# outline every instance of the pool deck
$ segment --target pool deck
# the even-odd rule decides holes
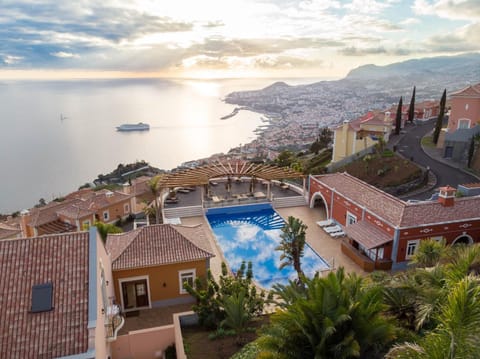
[[[333,264],[335,269],[339,267],[344,267],[347,273],[354,272],[361,275],[367,274],[355,263],[348,257],[341,252],[341,244],[342,238],[332,238],[315,223],[326,218],[324,210],[317,208],[310,208],[306,206],[298,207],[280,208],[275,210],[285,219],[291,216],[301,219],[308,227],[306,235],[306,241],[322,258],[328,262],[330,266]]]
[[[309,208],[306,206],[275,209],[285,220],[289,216],[293,216],[300,219],[308,226],[306,238],[307,242],[331,267],[333,262],[334,268],[344,267],[347,272],[355,272],[361,275],[367,274],[349,258],[341,252],[340,244],[342,239],[336,239],[332,238],[319,227],[316,222],[325,218],[325,212],[318,208]],[[210,259],[210,267],[213,275],[217,278],[221,273],[221,262],[226,261],[207,220],[204,216],[196,216],[194,217],[182,217],[181,221],[183,225],[187,225],[204,224],[206,228],[209,228],[208,235],[211,245],[214,251],[215,257]]]

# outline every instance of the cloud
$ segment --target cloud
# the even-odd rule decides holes
[[[59,52],[55,52],[50,54],[50,55],[61,58],[77,58],[81,57],[77,54],[72,53],[68,52],[60,51]]]
[[[347,47],[346,47],[338,51],[342,54],[346,56],[362,56],[376,54],[386,54],[387,52],[383,46],[370,48],[359,48],[353,46]]]
[[[399,24],[403,26],[408,26],[420,23],[420,20],[418,18],[414,18],[410,17],[400,22]]]
[[[480,23],[475,23],[461,28],[451,34],[431,36],[425,43],[425,47],[433,52],[451,52],[480,51]]]
[[[351,12],[357,14],[379,14],[391,5],[387,2],[381,2],[374,0],[353,0],[352,2],[344,5],[344,8],[348,9]]]
[[[24,58],[21,56],[5,55],[3,56],[2,57],[2,62],[6,65],[12,65],[17,63],[21,61]]]
[[[427,16],[435,15],[439,17],[450,19],[480,21],[480,2],[477,0],[443,0],[437,1],[419,0],[415,0],[412,9],[415,14]]]
[[[406,46],[402,47],[387,48],[383,46],[373,47],[361,47],[363,48],[353,46],[349,46],[341,49],[339,51],[342,55],[347,56],[362,56],[375,55],[398,56],[404,56],[412,54],[416,51]]]
[[[225,25],[221,20],[217,20],[215,21],[210,21],[203,25],[202,26],[206,28],[212,28],[225,26]]]

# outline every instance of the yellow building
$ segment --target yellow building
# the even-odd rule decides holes
[[[199,225],[191,227],[165,224],[142,227],[128,233],[108,235],[106,246],[112,260],[113,279],[117,301],[125,312],[192,302],[195,300],[187,292],[184,287],[184,283],[187,282],[192,285],[197,277],[206,277],[210,258],[214,256],[213,252],[208,242],[203,226]]]
[[[362,151],[378,143],[380,139],[388,142],[392,127],[393,120],[389,112],[371,111],[365,115],[357,119],[350,122],[346,122],[334,129],[334,136],[332,162],[337,162]]]

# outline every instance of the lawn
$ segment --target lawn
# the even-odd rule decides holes
[[[433,143],[433,137],[431,136],[424,136],[421,140],[421,142],[422,146],[429,147],[433,148],[436,147],[435,143]]]

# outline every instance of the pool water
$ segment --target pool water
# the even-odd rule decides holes
[[[281,230],[285,222],[271,207],[266,207],[245,206],[244,211],[240,211],[238,207],[231,207],[231,211],[223,207],[221,213],[207,213],[207,217],[219,244],[232,271],[237,271],[243,261],[252,261],[254,278],[263,288],[270,289],[274,283],[287,284],[289,279],[294,279],[298,276],[292,265],[279,270],[281,251],[275,250],[281,240]],[[316,272],[328,269],[328,264],[306,244],[301,264],[306,277],[312,277]]]

